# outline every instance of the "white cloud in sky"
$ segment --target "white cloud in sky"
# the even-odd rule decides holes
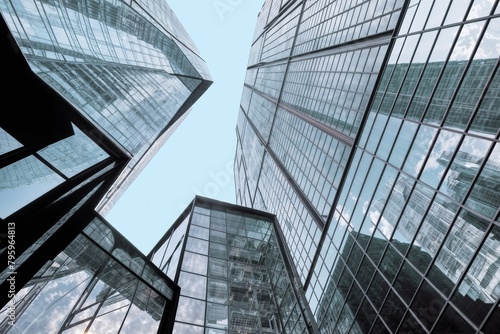
[[[363,205],[362,211],[364,215],[365,214],[366,214],[367,211],[369,206],[369,202],[368,200],[364,202]]]
[[[435,130],[426,126],[420,129],[419,133],[416,138],[414,146],[412,147],[412,151],[414,156],[420,156],[420,160],[415,164],[414,171],[415,174],[419,174],[418,173],[423,164],[426,154],[431,147],[432,141],[435,135]]]
[[[390,224],[388,220],[383,217],[378,210],[376,211],[370,211],[369,214],[370,219],[374,226],[368,230],[372,233],[373,233],[375,229],[375,224],[379,221],[378,225],[378,229],[387,239],[391,239],[390,238],[394,229],[394,226]]]
[[[475,22],[464,26],[450,58],[451,61],[465,60],[469,59],[472,54],[473,50],[475,46],[480,32],[484,25],[484,22]]]

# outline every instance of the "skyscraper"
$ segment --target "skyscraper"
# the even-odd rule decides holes
[[[296,274],[283,245],[280,229],[273,215],[251,209],[197,196],[148,255],[155,264],[181,287],[181,294],[173,332],[177,334],[208,333],[311,333],[317,332],[301,288],[296,278]]]
[[[192,105],[211,85],[211,78],[197,49],[165,1],[21,1],[0,1],[0,40],[3,71],[3,108],[0,114],[0,220],[3,226],[0,236],[0,306],[7,318],[0,324],[2,331],[64,332],[96,330],[103,333],[102,320],[113,320],[110,332],[137,332],[137,323],[147,324],[147,331],[168,332],[177,303],[178,287],[121,237],[118,243],[109,247],[87,231],[96,220],[102,220],[95,209],[104,214],[161,146],[186,115]],[[18,323],[9,325],[7,302],[14,305]],[[55,302],[43,310],[39,304],[48,299]],[[57,289],[57,285],[67,287],[74,283],[72,290]]]
[[[33,276],[0,311],[0,332],[5,333],[167,333],[172,331],[179,295],[180,288],[175,284],[100,216],[96,214],[84,229],[66,246],[64,238],[54,239],[42,245],[45,258],[40,269]],[[11,274],[15,278],[11,282],[14,290],[17,283],[16,274]]]
[[[31,71],[77,110],[89,125],[95,128],[94,135],[98,141],[105,137],[117,144],[130,160],[99,206],[97,211],[105,213],[170,135],[180,119],[211,84],[211,79],[205,64],[196,47],[165,1],[138,1],[129,2],[121,1],[0,1],[0,11],[10,31],[10,42],[15,43],[17,56],[25,59]],[[80,140],[74,140],[73,151],[81,153]],[[22,118],[29,119],[34,112],[24,111]],[[9,114],[1,117],[17,120],[16,116]],[[21,185],[30,181],[17,178]],[[13,94],[23,87],[12,87]],[[14,75],[10,80],[16,84],[18,80]],[[34,178],[44,177],[41,171]],[[103,156],[93,152],[97,159]]]
[[[236,169],[238,203],[277,213],[289,245],[297,252],[294,256],[302,281],[306,282],[326,224],[345,171],[354,141],[361,125],[363,116],[373,90],[402,7],[402,1],[353,3],[342,1],[318,1],[314,2],[296,1],[266,1],[259,15],[242,97],[240,117],[237,129],[239,145],[237,146],[236,165],[246,167]]]
[[[237,203],[276,214],[315,320],[321,332],[358,333],[413,332],[494,333],[499,325],[500,272],[499,265],[500,149],[499,144],[500,118],[498,111],[500,86],[498,37],[500,29],[500,8],[497,1],[376,1],[285,1],[265,1],[258,18],[243,90],[237,127],[238,142],[235,161]]]

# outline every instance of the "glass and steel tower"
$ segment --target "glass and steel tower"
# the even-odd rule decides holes
[[[500,89],[498,34],[500,30],[500,7],[495,0],[457,1],[350,1],[334,0],[288,1],[268,0],[263,6],[258,18],[243,90],[237,127],[238,143],[235,160],[237,203],[276,214],[318,327],[322,333],[495,333],[500,325],[500,218],[500,116],[498,112]]]
[[[179,287],[175,284],[100,216],[96,215],[85,228],[65,247],[60,252],[57,240],[48,246],[44,244],[46,258],[42,266],[33,276],[0,311],[0,333],[171,333],[180,291]],[[14,275],[13,286],[17,283]]]
[[[2,1],[0,5],[0,48],[2,55],[2,95],[4,108],[0,114],[0,223],[0,303],[7,320],[1,323],[0,332],[76,332],[107,332],[101,325],[104,319],[113,318],[113,331],[138,333],[137,324],[147,324],[146,332],[169,332],[163,312],[167,309],[170,316],[174,315],[177,298],[162,288],[164,283],[176,288],[142,256],[131,250],[124,241],[107,248],[86,232],[98,211],[105,213],[188,113],[190,107],[211,84],[211,78],[197,49],[165,1],[30,1]],[[17,319],[13,328],[9,323],[9,303],[19,301],[15,308]],[[41,312],[40,304],[56,295],[45,312]]]
[[[362,2],[338,1],[266,1],[259,15],[249,60],[237,129],[238,139],[235,167],[237,186],[237,202],[276,213],[285,234],[287,242],[294,251],[293,256],[303,283],[308,281],[315,256],[321,241],[321,235],[327,223],[358,133],[384,60],[403,5],[403,1],[366,1]]]
[[[181,292],[173,333],[179,334],[206,333],[216,334],[231,333],[313,333],[317,332],[295,271],[289,260],[288,252],[282,241],[281,232],[274,215],[243,207],[197,196],[148,255],[154,263],[180,286]]]
[[[99,205],[97,210],[103,214],[108,212],[111,206],[168,138],[180,119],[211,84],[211,79],[204,61],[200,57],[198,50],[166,2],[141,0],[135,1],[38,1],[0,1],[0,11],[11,33],[10,40],[18,46],[19,56],[25,58],[32,72],[58,93],[70,104],[93,126],[97,128],[95,136],[99,140],[105,135],[131,157],[129,162]],[[8,178],[17,180],[20,185],[31,181],[10,176]],[[73,151],[86,153],[85,148],[74,146]],[[23,109],[23,118],[29,118],[31,113]],[[38,173],[36,177],[45,177],[43,172],[34,167]],[[14,74],[12,81],[18,81]],[[15,117],[10,114],[2,117]]]

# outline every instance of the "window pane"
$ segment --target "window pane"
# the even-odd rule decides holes
[[[209,303],[207,306],[206,325],[212,327],[220,328],[223,329],[227,329],[228,323],[228,310],[227,306],[217,304],[213,304]]]
[[[209,230],[205,228],[200,227],[195,225],[191,225],[189,230],[189,234],[190,236],[206,240],[210,239],[209,238]]]
[[[7,153],[18,148],[22,147],[23,145],[14,138],[2,128],[0,126],[0,155]]]
[[[452,300],[472,321],[478,325],[483,321],[485,317],[500,295],[500,264],[498,259],[500,259],[500,228],[495,225],[486,239],[465,277],[457,290],[453,296]]]
[[[181,296],[179,300],[176,316],[176,321],[181,321],[189,323],[195,325],[204,325],[205,313],[205,302]]]
[[[202,327],[191,325],[184,324],[176,322],[173,329],[173,334],[203,334],[203,327]]]
[[[475,333],[477,332],[449,305],[434,330],[437,333],[454,333],[458,334],[463,333]]]
[[[185,252],[182,265],[182,269],[190,272],[199,274],[204,275],[206,275],[207,271],[207,257],[202,255],[196,254],[189,252]]]
[[[0,198],[2,198],[2,202],[0,206],[0,217],[6,217],[50,190],[65,180],[33,156],[30,156],[0,169]]]
[[[206,294],[207,280],[205,276],[201,276],[181,271],[179,279],[179,282],[182,282],[181,296],[182,295],[195,298],[204,299]]]
[[[412,303],[411,308],[422,323],[426,328],[430,329],[433,325],[442,309],[444,307],[445,303],[435,289],[428,283],[424,281],[420,289],[416,295]]]
[[[493,218],[500,205],[500,198],[499,194],[500,190],[500,177],[499,173],[500,163],[500,144],[497,143],[485,164],[469,194],[466,202],[466,206],[488,217]]]
[[[457,218],[438,255],[428,275],[432,283],[442,291],[445,295],[449,295],[452,289],[458,281],[469,263],[482,240],[489,224],[469,211],[462,210]]]
[[[191,224],[197,225],[208,228],[210,223],[210,217],[205,215],[199,214],[193,214],[191,222],[193,223]]]
[[[224,281],[216,279],[209,278],[208,283],[208,294],[207,299],[208,301],[223,304],[227,303],[228,299],[228,285],[227,281]]]
[[[73,125],[74,135],[59,141],[38,151],[39,154],[51,164],[63,173],[68,177],[71,177],[103,160],[109,156],[106,152],[80,130]]]
[[[186,250],[205,255],[209,254],[208,253],[208,242],[200,239],[189,237],[187,241],[186,248]]]

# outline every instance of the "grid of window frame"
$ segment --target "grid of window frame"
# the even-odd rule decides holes
[[[188,215],[184,220],[173,232],[171,236],[164,241],[162,245],[151,257],[151,261],[159,268],[169,277],[173,280],[175,279],[175,275],[177,271],[180,257],[182,252],[182,246],[184,242],[184,238],[188,224],[190,216]]]
[[[481,174],[498,173],[497,165],[500,160],[498,132],[486,134],[468,130],[477,117],[488,117],[470,110],[466,112],[471,115],[465,125],[457,128],[445,121],[451,110],[442,110],[443,118],[436,124],[422,115],[416,122],[412,115],[396,112],[389,113],[385,107],[395,107],[394,103],[383,103],[382,99],[376,99],[364,130],[345,184],[338,202],[338,210],[331,225],[306,296],[309,300],[317,299],[327,282],[330,269],[332,278],[335,267],[347,271],[366,293],[366,306],[371,312],[370,321],[363,324],[366,331],[412,331],[422,333],[434,331],[462,332],[491,331],[488,320],[496,308],[500,297],[499,266],[488,259],[499,259],[498,242],[495,238],[500,232],[498,222],[498,203],[492,201],[488,204],[493,210],[479,210],[466,201]],[[452,145],[448,153],[439,155],[443,168],[437,171],[442,177],[434,181],[426,176],[426,170],[432,166],[433,152],[442,150],[438,145],[441,137]],[[351,228],[349,232],[343,231],[344,241],[339,245],[346,246],[346,238],[351,238],[354,246],[334,249],[334,253],[338,254],[336,262],[327,259],[336,243],[336,231],[347,223]],[[462,173],[474,180],[464,183],[466,187],[458,197],[450,189],[451,181],[460,182],[457,167],[462,166]],[[495,66],[490,66],[482,82],[482,97],[497,87],[490,84],[498,71]],[[353,187],[357,179],[369,188],[369,206],[353,206],[360,202],[357,195],[364,192]],[[424,164],[414,171],[419,159],[409,160],[412,148],[420,144]],[[468,77],[462,69],[461,80],[454,89],[456,98],[462,87],[472,87],[467,81],[478,77],[474,75]],[[403,157],[392,161],[391,151],[395,151],[399,138],[410,143],[397,148],[403,150]],[[479,160],[474,160],[472,152],[463,151],[475,143],[483,145],[476,154]],[[375,181],[369,174],[373,169],[373,163],[383,167]],[[371,207],[380,210],[376,222],[369,216]],[[331,311],[338,315],[340,310],[325,300],[322,305],[330,305]],[[462,160],[478,170],[468,172]],[[370,268],[368,280],[372,282],[368,287],[364,268]],[[366,219],[353,217],[356,212],[364,212]],[[389,80],[382,80],[380,87],[388,87]],[[440,108],[453,107],[455,99]],[[385,73],[394,73],[394,67],[388,66]],[[371,232],[362,239],[357,232]],[[348,305],[347,296],[337,303]],[[418,8],[433,8],[428,2]],[[389,310],[400,310],[396,318]],[[412,221],[417,224],[410,228],[406,224]],[[367,264],[359,266],[362,257]],[[498,186],[498,179],[489,183]],[[345,212],[346,205],[354,210]],[[336,264],[325,269],[325,264]],[[483,42],[478,38],[477,45]],[[387,229],[390,220],[391,229]],[[396,94],[403,90],[397,89]]]
[[[470,132],[483,136],[494,137],[499,124],[493,115],[489,98],[498,85],[498,79],[494,73],[497,67],[496,57],[491,58],[491,34],[485,33],[482,40],[463,33],[459,35],[460,30],[465,31],[473,25],[487,27],[494,31],[498,29],[500,18],[491,20],[484,20],[450,26],[439,30],[432,30],[401,37],[396,40],[396,49],[404,51],[400,53],[394,51],[376,97],[376,104],[380,112],[419,122],[431,123],[437,126],[443,123],[443,128],[461,129],[465,130],[471,120]],[[472,51],[468,51],[469,56],[459,60],[452,60],[453,54],[460,52],[462,46],[459,44],[468,38],[474,38],[472,45],[477,43],[478,51],[470,58]],[[456,37],[455,49],[446,63],[441,50],[446,45],[452,49]],[[487,103],[482,103],[481,99],[485,91],[488,97]],[[489,58],[484,58],[488,49],[490,53]],[[442,54],[439,59],[436,53]],[[428,63],[421,63],[427,59]],[[476,113],[479,117],[472,117]]]
[[[480,250],[481,240],[484,240],[488,230],[496,227],[484,217],[480,217],[477,213],[473,213],[469,210],[462,209],[461,211],[454,210],[450,212],[450,198],[446,198],[441,194],[431,195],[435,192],[425,184],[417,183],[413,189],[412,188],[415,181],[412,181],[409,192],[413,191],[413,195],[421,193],[424,188],[430,190],[431,197],[427,201],[427,205],[420,206],[419,202],[415,202],[416,207],[412,210],[413,205],[412,199],[413,197],[404,190],[406,200],[402,199],[404,203],[399,203],[394,207],[405,208],[404,212],[400,209],[393,218],[400,222],[389,232],[384,232],[385,228],[387,228],[387,224],[382,224],[383,220],[378,221],[376,232],[372,239],[386,240],[387,244],[399,245],[394,249],[396,253],[400,252],[399,258],[401,259],[406,258],[411,261],[408,264],[417,270],[419,276],[427,275],[425,280],[424,280],[429,288],[433,286],[442,286],[442,288],[432,288],[436,295],[440,295],[445,293],[448,298],[451,291],[456,290],[461,279],[467,279],[470,275],[465,273],[468,267],[469,267],[474,255],[476,258],[475,262],[484,263],[485,259],[479,261],[480,257],[474,253],[479,254],[478,249]],[[399,225],[406,221],[423,219],[424,215],[423,213],[419,214],[421,218],[417,215],[408,213],[410,211],[418,212],[425,211],[427,206],[429,208],[427,212],[428,217],[433,220],[426,224],[424,223],[419,225],[418,232],[404,238],[406,245],[410,244],[414,244],[411,248],[407,246],[401,249],[400,245],[401,235],[397,237],[392,231],[397,230]],[[432,250],[433,254],[430,259],[434,258],[432,266],[426,265],[424,268],[420,259],[411,254],[415,253],[415,255],[423,253],[420,248],[427,244],[424,241],[430,238],[434,239],[432,244],[436,247],[433,251],[429,246],[426,246],[428,250],[423,254],[429,254]],[[353,190],[348,185],[355,180],[363,179],[363,175],[365,175],[366,179],[370,179],[366,168],[360,171],[356,175],[348,176],[349,180],[341,198],[348,199]],[[343,211],[338,213],[336,219],[340,219],[342,214],[347,225],[352,227],[351,233],[357,233],[360,227],[352,225],[349,220],[352,222],[355,217],[350,212],[344,213]],[[385,204],[378,202],[375,202],[375,198],[372,201],[385,207],[388,212],[389,205],[395,193],[397,182],[392,182],[394,188],[389,185],[389,191],[385,191],[387,197],[389,197],[389,201]],[[467,235],[467,241],[457,243],[461,245],[461,251],[454,245],[453,255],[450,256],[448,247],[451,247],[452,240],[459,238],[461,236]],[[380,173],[386,178],[398,173],[396,169],[381,160],[376,156],[374,161],[382,162],[385,166],[386,170],[392,170],[392,173]],[[379,271],[383,274],[388,283],[392,285],[392,279],[397,275],[397,268],[395,268],[396,272],[391,271],[390,277],[380,266]],[[320,268],[316,267],[312,285],[311,291],[316,290],[315,285],[320,280],[319,277],[324,275],[319,273]],[[443,279],[443,272],[447,273],[448,277],[444,276],[448,280],[452,279],[453,282],[450,289],[442,290],[443,286],[442,285],[445,279]],[[329,236],[326,243],[327,244],[335,245],[335,235],[339,232],[328,231]],[[408,291],[408,283],[407,280],[403,290],[398,290],[398,286],[395,284],[393,288],[399,296],[403,291]],[[441,236],[439,239],[436,228],[441,224],[443,228]],[[356,164],[360,166],[367,164],[362,162],[363,158],[359,157]],[[346,252],[341,248],[336,248],[334,252],[340,254]],[[339,222],[330,226],[337,226],[337,229],[345,223]],[[318,263],[333,263],[322,258]],[[443,198],[441,201],[442,204],[437,205],[436,198]],[[498,296],[493,298],[491,306],[494,306]],[[384,256],[380,262],[380,265],[385,265]],[[364,249],[367,242],[360,245],[360,249]],[[384,210],[379,216],[383,217],[387,215]],[[372,259],[373,266],[377,264],[377,259]],[[433,275],[437,270],[441,278]],[[380,189],[384,182],[380,181],[379,186],[376,188]],[[362,156],[372,156],[367,151]],[[363,225],[367,222],[371,223],[371,221],[365,218]],[[420,320],[421,323],[426,323],[425,318]],[[446,219],[447,223],[443,225],[445,217],[449,217]],[[453,268],[453,272],[448,271],[451,266]],[[494,264],[490,264],[489,267],[495,268]],[[370,254],[369,247],[365,253]],[[345,237],[344,240],[340,245],[345,245]],[[375,194],[380,193],[380,190],[376,190]],[[368,169],[373,172],[373,166]],[[493,258],[498,257],[499,254],[495,254]],[[372,193],[375,188],[374,184],[372,187]],[[351,234],[343,232],[343,233],[346,236]],[[420,317],[418,311],[415,316]],[[312,292],[307,295],[311,298]],[[407,175],[403,178],[410,179]],[[359,221],[363,221],[363,219],[356,219]],[[368,227],[373,226],[368,223]],[[405,305],[410,306],[405,301]],[[370,213],[369,209],[366,214]],[[331,248],[328,253],[332,252]],[[428,325],[432,326],[433,322]],[[434,202],[430,202],[431,198]],[[475,220],[471,220],[476,216]],[[325,252],[322,250],[323,256]],[[491,254],[483,256],[491,256]],[[368,159],[370,160],[374,158],[373,157]],[[474,223],[476,220],[479,223]],[[492,246],[492,249],[497,246]],[[391,259],[394,263],[394,258]],[[342,201],[338,203],[341,205]],[[441,304],[444,305],[445,301]],[[473,225],[479,227],[473,227]],[[417,255],[420,257],[423,255]],[[469,282],[471,282],[472,276]],[[429,260],[426,261],[427,264]]]
[[[251,207],[253,201],[248,190],[248,183],[246,175],[246,169],[244,163],[240,141],[238,138],[237,144],[235,160],[234,171],[235,175],[236,201],[242,205],[249,207]]]
[[[269,66],[259,67],[254,87],[259,91],[272,97],[276,99],[279,97],[280,91],[283,83],[283,79],[285,75],[286,63],[280,64],[274,64]]]
[[[311,266],[313,257],[318,245],[321,232],[319,227],[275,163],[273,159],[266,154],[264,158],[264,162],[259,180],[258,189],[262,195],[268,211],[275,212],[279,219],[279,223],[300,277],[303,283],[307,276]]]
[[[299,5],[292,9],[292,7],[285,13],[281,17],[278,22],[268,29],[266,31],[260,58],[260,61],[264,61],[268,62],[287,57],[289,56],[292,48],[301,11],[301,6]]]
[[[120,1],[115,3],[105,2],[93,2],[80,7],[73,4],[58,5],[57,3],[32,2],[29,9],[16,6],[1,8],[10,22],[17,21],[17,16],[21,17],[29,15],[30,22],[37,25],[40,29],[31,30],[29,36],[21,29],[13,31],[23,40],[28,40],[57,45],[60,49],[55,48],[53,53],[35,49],[36,43],[25,45],[21,42],[23,52],[30,55],[36,55],[43,51],[44,57],[70,61],[74,60],[78,61],[99,58],[104,61],[160,69],[167,69],[169,73],[174,72],[195,77],[200,77],[197,70],[186,57],[186,51],[202,73],[208,74],[202,61],[196,61],[196,57],[191,55],[192,51],[185,48],[182,50],[160,26],[151,23],[138,13]],[[105,25],[98,19],[98,12],[105,12],[107,20]],[[155,43],[155,40],[164,40],[163,44]],[[163,49],[157,48],[157,45],[168,46]],[[45,12],[58,14],[46,16]],[[142,11],[141,15],[150,15]],[[38,18],[31,14],[38,13]],[[125,32],[128,38],[123,38]]]
[[[251,68],[253,69],[248,69],[246,73],[244,82],[245,84],[250,86],[254,86],[257,74],[258,68]]]
[[[272,21],[273,21],[280,12],[281,6],[281,0],[273,0],[270,2],[271,4],[269,8],[269,13],[267,21],[268,23]]]
[[[269,140],[272,125],[275,117],[276,109],[276,105],[272,102],[262,96],[258,94],[252,94],[247,111],[247,116],[250,122],[255,125],[255,128],[259,133],[266,144]],[[244,90],[250,90],[245,85]]]
[[[133,179],[140,167],[136,164],[146,162],[163,142],[165,131],[178,116],[198,97],[191,94],[197,89],[200,94],[209,84],[210,76],[202,59],[196,55],[198,51],[166,3],[152,0],[143,2],[105,1],[91,1],[87,3],[71,1],[0,2],[0,10],[13,36],[33,72],[75,106],[82,115],[121,145],[121,150],[133,156],[124,172],[118,178],[115,184],[123,184]],[[99,205],[99,211],[105,212],[119,194],[112,188]],[[161,8],[157,13],[149,13],[150,8]]]
[[[264,31],[264,27],[267,25],[268,21],[269,14],[270,8],[272,4],[272,1],[265,1],[259,14],[257,18],[256,25],[254,32],[253,40],[254,42],[259,38],[261,38]],[[260,53],[259,51],[258,59],[260,59]]]
[[[499,232],[499,203],[495,202],[500,159],[499,126],[494,110],[498,86],[498,50],[490,60],[478,56],[487,52],[488,40],[497,35],[500,10],[497,1],[449,1],[415,0],[408,2],[407,11],[369,114],[338,200],[306,293],[307,298],[322,330],[326,332],[382,332],[411,331],[422,333],[433,331],[492,332],[498,310],[500,286],[496,277],[500,272],[497,264],[487,259],[498,259],[496,236]],[[394,29],[402,1],[373,1],[365,2],[335,1],[307,1],[299,30],[303,35],[298,37],[289,66],[279,102],[288,102],[288,83],[293,81],[293,65],[312,60],[299,57],[308,46],[313,51],[364,36]],[[273,165],[272,157],[266,157],[257,191],[264,199],[253,201],[268,210],[277,213],[290,249],[308,250],[294,240],[286,228],[291,226],[288,213],[276,209],[276,197],[285,202],[288,208],[294,207],[293,190],[280,192],[288,186],[285,180],[279,181],[280,169]],[[321,79],[304,76],[305,86],[295,89],[309,98],[324,94]],[[469,309],[467,298],[486,301],[476,315]],[[274,143],[273,151],[285,166],[283,155]],[[280,126],[278,112],[272,132],[275,137]],[[296,104],[288,104],[302,113],[305,108]],[[313,109],[325,109],[324,105],[311,103]],[[321,65],[316,64],[304,71],[310,72]],[[338,9],[333,16],[327,10],[334,7]],[[385,51],[380,53],[379,62],[385,57]],[[468,236],[466,241],[460,242],[460,236]],[[292,254],[296,263],[302,259]],[[431,62],[442,61],[433,68]],[[372,88],[366,90],[367,101]],[[493,296],[487,299],[484,290]]]
[[[359,0],[355,1],[345,0],[311,0],[306,3],[297,38],[297,42],[293,52],[294,55],[301,54],[363,38],[393,29],[395,26],[399,17],[399,12],[403,4],[403,0],[393,0],[389,1],[379,0],[373,0],[367,1]]]
[[[181,298],[176,319],[176,326],[194,326],[191,330],[201,329],[226,331],[239,330],[261,330],[271,333],[278,333],[283,325],[291,332],[303,333],[307,332],[302,313],[297,309],[298,301],[292,291],[292,282],[283,262],[283,255],[278,247],[273,225],[273,221],[269,218],[222,207],[195,203],[192,211],[183,263],[180,270],[179,283],[181,287]],[[236,311],[242,313],[237,316]]]
[[[80,64],[56,63],[44,61],[34,61],[37,67],[38,74],[91,118],[130,152],[134,154],[131,165],[137,162],[144,152],[170,120],[189,96],[190,92],[184,84],[175,76],[149,70],[126,68],[116,68],[96,65]]]
[[[246,126],[243,138],[245,139],[241,142],[242,148],[242,160],[244,161],[245,169],[247,177],[246,182],[247,182],[251,197],[254,198],[254,194],[256,189],[259,175],[259,171],[262,167],[262,163],[265,153],[265,149],[263,145],[254,130],[251,126]]]
[[[262,51],[262,47],[264,40],[264,35],[261,35],[257,40],[252,43],[250,50],[249,58],[247,64],[247,66],[252,66],[260,62],[260,59]]]
[[[174,295],[171,283],[163,276],[159,275],[145,259],[143,255],[138,253],[119,235],[114,234],[98,217],[82,232],[75,237],[68,246],[50,260],[37,272],[26,286],[18,291],[16,298],[17,303],[24,308],[16,320],[16,326],[20,331],[35,327],[42,331],[52,331],[55,325],[61,332],[77,330],[83,331],[104,329],[110,333],[117,333],[121,330],[133,330],[133,322],[140,319],[144,329],[153,332],[157,331],[165,308],[171,308]],[[8,321],[3,321],[2,326],[5,332],[11,332],[11,326],[6,327]],[[95,239],[103,233],[108,236],[107,242],[103,239]],[[7,304],[1,311],[3,319],[8,309]]]
[[[420,148],[422,161],[427,161],[426,165],[418,165],[412,173],[414,177],[419,173],[419,179],[433,187],[438,187],[445,194],[451,197],[457,202],[461,202],[472,182],[460,181],[457,177],[466,177],[456,171],[459,165],[467,164],[476,164],[478,169],[483,169],[483,186],[488,175],[492,175],[498,163],[497,150],[493,144],[499,140],[491,137],[496,135],[498,128],[493,130],[494,126],[471,129],[472,124],[482,124],[495,123],[491,121],[489,112],[479,112],[481,103],[477,102],[472,110],[458,109],[463,113],[469,115],[465,124],[461,122],[446,122],[450,119],[448,116],[452,110],[457,110],[455,99],[442,106],[439,112],[443,117],[436,118],[435,112],[428,110],[417,119],[410,113],[401,114],[392,110],[390,119],[399,120],[400,125],[393,127],[380,114],[386,114],[391,108],[391,104],[384,103],[385,97],[376,99],[375,108],[379,113],[376,119],[369,120],[367,127],[372,129],[366,131],[361,141],[361,146],[373,152],[373,146],[365,145],[367,134],[371,135],[371,142],[379,142],[372,139],[380,137],[383,130],[385,138],[395,128],[392,136],[398,135],[398,140],[407,134],[399,129],[411,126],[414,132],[418,131],[414,138],[405,138],[409,143],[413,141],[411,154],[408,158],[415,156],[414,152],[425,133],[435,132],[433,139],[427,134],[430,147],[424,150]],[[483,97],[491,95],[498,86],[494,84],[494,77],[497,72],[498,63],[496,66],[488,66],[490,71],[482,74],[481,79],[474,75],[468,76],[464,73],[463,80],[454,88],[456,97],[473,82],[481,87]],[[490,209],[486,206],[479,206],[475,204],[479,195],[477,189],[474,194],[470,194],[468,204],[470,209],[477,211],[478,207],[482,207],[480,214],[487,212],[488,216],[494,218],[497,204],[494,197],[488,196]],[[440,167],[434,174],[442,175],[441,179],[431,178],[429,172],[433,167],[432,162],[439,160]],[[377,150],[377,155],[382,157],[383,151],[388,152],[392,149],[385,144],[386,148],[381,146]],[[459,182],[466,189],[459,191],[457,185],[451,191],[453,182]],[[413,164],[407,162],[403,168],[408,173]],[[481,190],[488,193],[495,187],[492,180],[493,185]],[[384,95],[384,89],[378,90],[378,96]],[[391,139],[383,138],[382,142],[392,143]],[[472,54],[470,60],[471,64],[477,61]],[[443,71],[437,82],[441,81],[446,72]],[[472,65],[468,71],[476,72]],[[434,91],[438,90],[439,84],[435,84]],[[469,177],[474,177],[476,173],[471,172]],[[484,43],[480,39],[476,45]],[[390,82],[386,89],[391,89]],[[427,102],[430,107],[433,102]],[[500,22],[498,18],[494,21]]]
[[[288,70],[281,97],[281,102],[291,106],[303,113],[353,138],[358,132],[362,117],[367,105],[386,52],[387,47],[383,45],[345,51],[329,55],[303,60],[292,61]]]
[[[270,142],[270,147],[307,197],[322,217],[328,216],[336,192],[351,148],[297,117],[280,108],[279,109],[276,118]]]
[[[132,8],[141,13],[145,13],[158,19],[151,22],[161,30],[173,35],[189,47],[194,53],[199,54],[199,51],[189,35],[167,3],[161,0],[132,0],[131,3]],[[159,24],[156,22],[162,22]],[[147,9],[142,9],[143,7]]]
[[[342,88],[337,91],[344,96],[343,102],[347,101],[347,95],[351,93],[360,96],[357,100],[357,104],[345,106],[345,111],[340,108],[339,118],[349,118],[349,122],[356,125],[347,127],[343,126],[348,122],[340,122],[336,120],[336,126],[340,129],[338,135],[340,140],[347,140],[342,132],[346,127],[347,134],[354,138],[358,130],[364,110],[368,102],[370,89],[366,88],[361,94],[357,92],[360,88],[354,89],[354,85],[358,85],[361,77],[366,74],[368,80],[362,81],[367,85],[373,86],[386,51],[386,46],[389,40],[387,37],[381,36],[374,40],[370,41],[366,43],[362,41],[359,46],[348,46],[347,48],[335,49],[333,54],[326,56],[316,57],[308,55],[304,57],[299,57],[296,59],[287,59],[288,63],[267,65],[255,67],[258,68],[258,72],[254,88],[259,92],[263,93],[262,96],[276,104],[283,102],[284,108],[290,94],[286,89],[281,87],[281,85],[288,85],[289,81],[293,74],[293,68],[296,64],[318,62],[323,62],[324,72],[318,75],[328,75],[329,72],[327,66],[331,66],[331,58],[329,63],[326,59],[338,56],[342,63],[341,66],[345,65],[346,69],[340,68],[339,73],[344,79],[350,75],[347,86],[347,92]],[[318,98],[318,101],[310,99],[305,102],[312,101],[314,112],[308,112],[302,107],[294,106],[297,113],[303,113],[308,116],[314,113],[310,122],[314,123],[317,120],[331,127],[332,132],[339,130],[327,122],[332,119],[325,121],[325,116],[317,112],[316,109],[321,108],[326,110],[331,107],[319,99],[328,97],[328,93],[324,93],[325,87],[314,87],[317,85],[315,79],[307,80],[308,76],[303,76],[301,80],[305,80],[308,82],[299,82],[303,85],[299,89],[305,89],[318,88],[315,95],[319,95],[320,89],[322,89],[324,94]],[[274,201],[267,192],[273,188],[265,186],[261,189],[260,184],[266,184],[261,180],[264,176],[266,167],[264,162],[259,179],[259,186],[256,193],[260,195],[259,200],[254,199],[254,194],[251,196],[242,196],[247,190],[249,184],[242,185],[240,180],[236,180],[237,184],[237,188],[241,193],[237,196],[241,202],[246,198],[245,203],[251,202],[255,206],[256,204],[261,206],[259,208],[273,211],[276,205],[267,201]],[[327,198],[318,194],[318,196],[312,195],[312,201],[321,201],[321,207],[326,207],[321,209],[323,217],[327,217],[331,210],[327,207],[331,204],[327,201],[333,202],[334,191],[329,191],[326,184],[323,189],[329,194]],[[256,33],[254,40],[265,35],[259,35],[262,30],[263,26],[262,22],[264,22],[270,8],[273,4],[272,1],[266,1],[260,14],[258,19],[260,23],[257,24]],[[307,207],[311,210],[315,211],[314,207],[320,202],[311,204],[307,199],[302,189],[301,197],[292,199],[292,202],[297,202],[298,207],[305,209]],[[287,226],[292,227],[290,219],[284,218],[289,216],[290,214],[284,210],[278,210],[278,216],[280,220],[285,220],[284,226],[284,230],[287,231]],[[301,185],[294,181],[295,188],[284,183],[284,181],[280,182],[280,187],[286,187],[290,189],[294,195],[295,191],[291,189],[300,189]],[[301,8],[302,10],[307,6],[306,2],[299,2],[288,9],[289,13],[294,8]],[[297,259],[302,264],[298,265],[304,270],[302,263],[308,262],[312,258],[308,257],[304,262],[304,256],[297,255],[293,260]],[[274,159],[278,159],[274,148],[271,145],[265,148],[269,150]],[[252,47],[253,53],[252,59],[259,59],[254,55],[257,51],[259,43],[254,43]],[[393,23],[399,12],[399,8],[391,12]],[[280,120],[275,116],[272,124],[278,129]],[[261,124],[256,124],[254,120],[251,120],[252,123],[259,132]],[[315,212],[317,221],[322,221],[320,213]],[[295,212],[296,219],[303,220],[300,213]],[[251,97],[251,104],[258,94],[253,93]],[[348,108],[358,107],[359,111],[353,112]],[[282,171],[276,170],[279,176],[283,176]],[[375,55],[370,54],[370,49],[374,49]],[[302,272],[302,280],[308,275]],[[355,56],[351,66],[351,55]],[[316,234],[315,238],[319,240],[319,234]],[[328,86],[325,82],[320,84],[324,86]],[[270,27],[266,27],[266,31],[269,32]],[[353,83],[352,92],[349,87]],[[241,99],[245,104],[249,101]],[[282,17],[276,21],[278,23],[280,19],[286,20]],[[286,82],[279,82],[285,78]],[[303,94],[306,96],[313,96],[310,94]],[[286,177],[293,177],[293,173]],[[300,53],[293,52],[294,56]],[[286,16],[282,11],[280,15]],[[279,66],[277,71],[273,69]],[[252,67],[249,71],[255,71]],[[340,179],[341,173],[337,173]],[[299,202],[305,200],[305,204]],[[267,134],[267,127],[265,127],[265,131]],[[381,3],[381,10],[384,4]],[[264,78],[266,82],[263,86]],[[292,110],[288,112],[292,115]],[[242,142],[246,139],[241,138]],[[331,92],[332,97],[335,94]],[[242,114],[240,111],[240,116],[243,117]],[[286,167],[280,166],[286,170]],[[271,133],[275,130],[272,128]],[[246,166],[242,163],[242,167]],[[287,172],[291,172],[288,168]],[[276,179],[275,175],[272,179]],[[309,216],[309,212],[305,215]],[[322,81],[326,80],[323,77]],[[265,160],[269,159],[266,156]],[[281,216],[282,213],[286,216]],[[298,25],[300,30],[300,23]],[[276,191],[274,188],[272,192]],[[391,6],[394,4],[391,2]],[[268,19],[268,22],[272,19]],[[357,61],[361,58],[361,61]],[[279,163],[277,160],[275,163]],[[285,71],[288,73],[283,73]]]

